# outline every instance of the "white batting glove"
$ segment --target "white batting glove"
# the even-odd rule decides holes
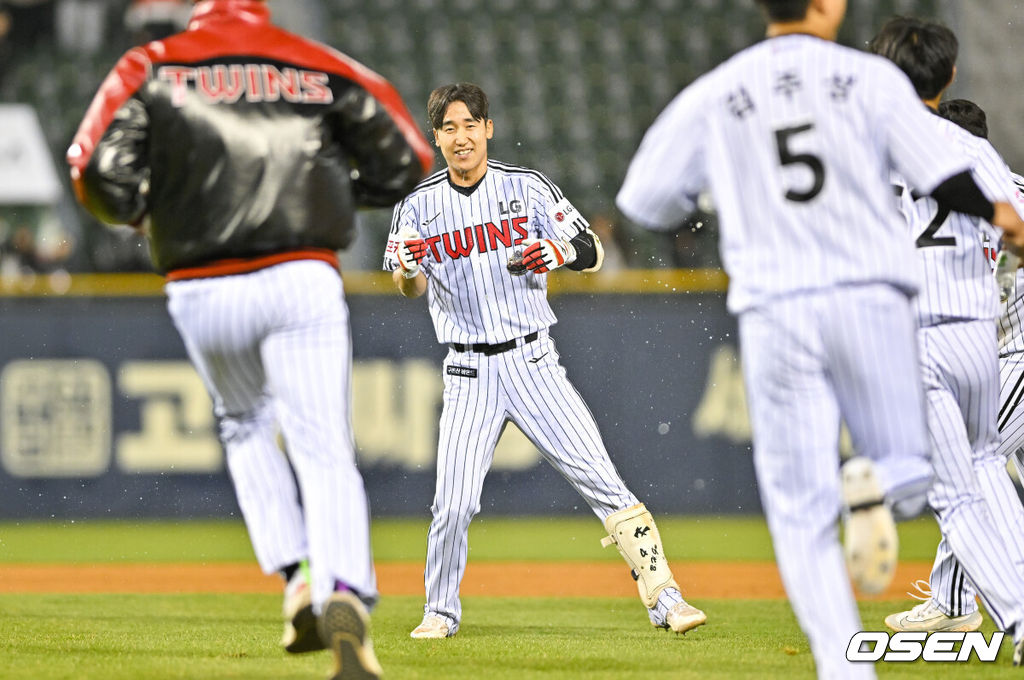
[[[408,279],[416,278],[420,271],[420,263],[426,254],[427,246],[425,240],[419,237],[418,233],[410,229],[404,229],[398,233],[399,240],[397,256],[402,276]]]
[[[576,261],[577,254],[574,246],[569,241],[546,239],[526,239],[520,244],[524,247],[523,256],[523,264],[530,271],[536,274],[545,273]]]

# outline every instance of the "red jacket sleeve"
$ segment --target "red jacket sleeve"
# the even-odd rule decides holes
[[[146,147],[148,116],[144,105],[134,96],[146,79],[149,72],[149,59],[141,49],[134,49],[123,56],[106,78],[92,101],[67,153],[73,187],[77,198],[89,211],[106,222],[118,224],[137,224],[146,213],[145,189],[150,175]]]
[[[336,63],[331,65],[323,64],[324,68],[351,81],[354,85],[333,104],[331,124],[354,162],[353,187],[358,203],[365,206],[388,207],[403,199],[429,171],[434,159],[433,150],[418,128],[395,88],[385,79],[365,66],[334,50],[325,53]]]

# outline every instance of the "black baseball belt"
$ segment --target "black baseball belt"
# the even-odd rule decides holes
[[[539,332],[533,332],[521,338],[511,340],[501,343],[494,344],[478,343],[473,344],[451,343],[450,346],[457,351],[462,352],[473,351],[489,356],[502,353],[523,345],[530,343],[536,340],[539,336]]]

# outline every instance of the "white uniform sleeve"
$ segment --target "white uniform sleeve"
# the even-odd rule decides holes
[[[409,202],[404,200],[395,207],[389,235],[385,250],[382,267],[384,271],[393,271],[399,267],[397,254],[399,241],[398,234],[404,230],[416,231],[417,221],[415,211]]]
[[[1019,214],[1024,215],[1024,177],[1015,173],[1010,173],[1015,186],[1016,191],[1015,191],[1013,203]]]
[[[936,123],[935,115],[921,102],[908,78],[891,63],[883,62],[881,82],[873,85],[872,90],[881,100],[874,110],[880,114],[874,123],[882,133],[889,152],[890,161],[911,186],[925,193],[929,193],[945,180],[970,168],[970,161],[960,150],[951,145]]]
[[[559,189],[544,176],[542,183],[546,185],[537,192],[541,200],[535,215],[538,232],[541,237],[566,240],[570,240],[580,232],[586,230],[589,226],[588,222],[569,200],[562,195]]]
[[[1002,158],[990,143],[986,142],[979,146],[976,162],[972,168],[972,175],[982,192],[993,202],[1001,201],[1012,203],[1021,213],[1021,204],[1017,197],[1019,192],[1012,173]]]
[[[622,213],[630,219],[652,230],[667,230],[677,227],[690,214],[696,210],[697,195],[707,187],[703,142],[705,138],[703,111],[707,108],[701,94],[704,89],[697,82],[678,95],[660,115],[645,135],[637,152],[631,162],[616,202]]]

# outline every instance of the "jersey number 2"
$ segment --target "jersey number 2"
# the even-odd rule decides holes
[[[805,191],[799,191],[791,188],[787,190],[785,196],[788,200],[796,202],[808,202],[814,199],[821,191],[824,185],[825,175],[825,168],[819,157],[808,153],[794,153],[789,149],[790,138],[795,135],[812,130],[814,125],[810,123],[803,125],[780,129],[775,131],[775,135],[779,159],[782,166],[797,165],[804,165],[810,169],[813,175],[813,185]]]
[[[950,209],[939,204],[936,214],[925,231],[920,234],[916,241],[916,246],[919,248],[929,247],[956,246],[957,242],[954,236],[937,237],[935,234],[946,221],[950,213]]]

